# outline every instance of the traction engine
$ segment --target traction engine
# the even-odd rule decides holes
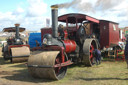
[[[58,10],[57,6],[52,6],[52,29],[42,29],[42,46],[38,48],[34,48],[36,49],[30,57],[29,56],[28,63],[28,69],[30,74],[34,77],[45,78],[57,80],[62,79],[65,75],[67,70],[67,66],[72,64],[81,62],[85,65],[88,66],[92,66],[94,63],[93,50],[98,48],[98,40],[91,37],[91,34],[87,34],[87,30],[86,32],[87,27],[83,24],[90,22],[94,23],[98,23],[100,22],[96,19],[83,14],[68,14],[58,17]],[[67,23],[66,24],[66,27],[63,27],[63,25],[59,25],[58,27],[58,21]],[[72,24],[74,25],[71,27],[67,25]],[[46,30],[51,30],[51,32],[49,31]],[[83,23],[83,21],[87,21]]]
[[[28,43],[27,45],[26,43],[22,38],[21,40],[20,36],[19,32],[21,32],[25,30],[26,29],[18,26],[21,24],[15,24],[15,27],[11,27],[5,28],[2,30],[5,32],[15,32],[16,33],[14,38],[14,36],[9,36],[7,39],[7,43],[4,43],[2,48],[3,56],[5,60],[11,60],[12,63],[22,62],[27,61],[30,54],[30,51]]]

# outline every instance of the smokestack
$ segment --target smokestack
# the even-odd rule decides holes
[[[55,38],[59,37],[58,36],[58,6],[57,5],[53,5],[51,6],[52,12],[51,10],[52,14],[52,36]]]
[[[17,40],[18,38],[19,40],[19,28],[20,24],[15,24],[16,32],[16,36],[15,34]]]

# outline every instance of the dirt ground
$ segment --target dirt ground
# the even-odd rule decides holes
[[[36,79],[31,76],[28,72],[26,64],[26,62],[24,63],[19,63],[13,64],[8,61],[4,61],[2,56],[1,53],[1,48],[0,50],[0,81],[0,85],[128,85],[128,69],[126,67],[126,63],[121,61],[106,61],[102,62],[102,64],[98,66],[89,67],[85,67],[82,65],[81,64],[77,65],[73,65],[68,67],[67,75],[66,75],[64,79],[57,81],[48,80],[44,79]]]

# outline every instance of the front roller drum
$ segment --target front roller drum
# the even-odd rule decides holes
[[[30,56],[30,49],[28,47],[24,46],[23,47],[19,47],[11,48],[11,62],[14,63],[18,63],[27,61],[29,56]]]
[[[28,70],[30,74],[34,77],[48,79],[58,80],[63,78],[65,75],[67,70],[67,66],[61,67],[53,67],[57,64],[60,64],[62,61],[60,54],[60,51],[47,51],[43,52],[39,51],[34,55],[30,56],[28,60]],[[66,62],[66,57],[65,60]]]
[[[83,48],[83,63],[87,66],[91,66],[95,64],[95,57],[93,55],[93,50],[98,48],[98,45],[96,40],[94,39],[87,39],[84,41]]]

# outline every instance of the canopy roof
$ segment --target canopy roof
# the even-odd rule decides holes
[[[15,27],[6,27],[8,28],[4,28],[3,31],[4,32],[16,32],[16,31]],[[19,27],[19,32],[21,32],[25,31],[25,28]]]
[[[71,14],[66,14],[58,17],[58,21],[62,22],[66,22],[67,19],[68,21],[68,23],[76,23],[76,21],[77,19],[77,23],[81,23],[86,20],[91,21],[97,23],[99,23],[99,20],[97,19],[84,14],[76,13],[69,13]]]

